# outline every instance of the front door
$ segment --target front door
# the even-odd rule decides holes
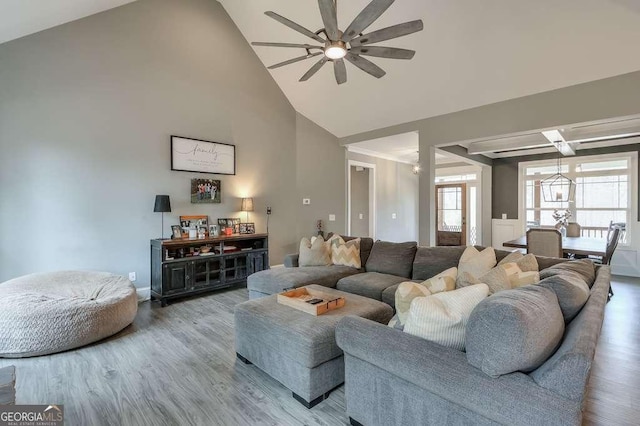
[[[436,185],[436,245],[441,246],[459,246],[466,245],[466,184],[445,184],[443,185]]]

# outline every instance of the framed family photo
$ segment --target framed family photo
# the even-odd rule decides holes
[[[191,179],[191,189],[190,193],[191,203],[221,203],[221,180],[205,179]]]

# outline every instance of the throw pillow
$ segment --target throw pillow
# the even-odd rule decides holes
[[[540,276],[539,272],[535,271],[529,271],[525,272],[521,272],[511,277],[510,278],[511,288],[517,288],[529,285],[537,284],[540,280]]]
[[[566,323],[570,322],[580,311],[589,298],[590,290],[587,284],[578,274],[572,273],[567,273],[551,276],[539,282],[540,286],[551,289],[557,297],[559,305]]]
[[[427,339],[441,345],[463,351],[465,347],[465,328],[470,315],[476,306],[489,295],[489,287],[485,284],[479,284],[455,290],[444,292],[425,297],[417,297],[412,302],[404,329],[406,333]]]
[[[360,247],[360,237],[346,242],[338,235],[336,239],[332,237],[331,242],[331,259],[333,264],[353,267],[358,269],[361,268]]]
[[[326,266],[332,264],[331,257],[331,253],[328,246],[322,238],[312,237],[310,241],[308,238],[302,238],[299,250],[299,267],[312,266]]]
[[[516,262],[521,259],[524,255],[519,251],[513,251],[503,258],[498,264],[499,265],[506,263],[509,263]]]
[[[421,283],[420,284],[424,286],[429,290],[431,294],[439,293],[445,291],[450,291],[455,290],[455,286],[458,273],[458,269],[456,267],[452,267]]]
[[[488,247],[480,252],[474,246],[468,246],[465,250],[460,258],[458,266],[458,277],[462,276],[466,271],[475,277],[480,277],[484,275],[497,265],[494,247]],[[461,287],[459,284],[457,287]]]
[[[501,260],[498,265],[509,263],[515,263],[519,267],[522,272],[537,271],[539,270],[539,266],[536,257],[532,254],[528,254],[524,255],[521,253],[516,251],[511,253]]]
[[[399,319],[398,314],[396,313],[389,322],[388,325],[390,327],[398,330],[403,331],[404,327],[404,324],[401,323]]]
[[[417,248],[417,242],[409,242],[397,243],[381,241],[376,241],[373,246],[366,264],[366,272],[377,272],[401,277],[410,278],[411,276],[413,264]]]
[[[539,367],[555,352],[563,337],[565,325],[561,310],[554,292],[543,286],[528,286],[499,293],[484,300],[477,306],[470,316],[466,330],[466,350],[468,362],[493,378],[518,371],[529,372]]]
[[[432,295],[428,288],[420,284],[412,282],[404,282],[400,283],[395,293],[395,307],[399,323],[404,324],[408,315],[411,303],[416,297],[424,297]]]
[[[461,288],[481,283],[488,284],[490,291],[490,295],[503,290],[507,290],[512,288],[511,282],[518,274],[522,272],[515,263],[507,263],[502,265],[497,266],[479,278],[474,276],[470,273],[466,272],[459,274],[456,283],[457,288]]]

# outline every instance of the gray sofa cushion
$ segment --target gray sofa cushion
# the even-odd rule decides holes
[[[395,293],[400,283],[398,283],[386,288],[382,293],[382,298],[381,300],[386,303],[393,307],[395,310]]]
[[[367,272],[362,274],[352,275],[341,279],[337,282],[336,289],[374,299],[384,301],[382,298],[384,290],[388,288],[407,280],[405,278],[393,275],[374,272]],[[393,307],[394,303],[388,303]]]
[[[397,243],[381,241],[376,241],[374,244],[366,264],[366,272],[376,272],[398,276],[407,278],[411,277],[412,268],[417,246],[417,242],[409,242]]]
[[[554,353],[563,336],[565,323],[555,293],[548,288],[539,286],[527,286],[511,290],[502,291],[484,300],[474,309],[468,322],[465,335],[467,358],[468,362],[490,376],[495,377],[519,371],[527,372],[536,369]]]
[[[549,288],[556,294],[565,322],[570,322],[580,311],[589,298],[590,291],[588,286],[581,276],[575,273],[569,273],[559,274],[550,276],[539,282],[538,285]]]
[[[593,262],[587,259],[583,259],[581,260],[576,260],[560,263],[552,266],[541,272],[541,279],[543,279],[566,272],[572,272],[580,275],[590,289],[595,281],[595,267]]]
[[[458,266],[459,260],[466,247],[462,246],[452,246],[450,247],[418,247],[416,253],[413,265],[413,271],[412,278],[415,280],[427,280],[449,268]]]
[[[298,267],[292,268],[274,268],[267,270],[260,271],[249,276],[247,280],[247,286],[250,292],[256,292],[268,295],[281,292],[286,288],[295,287],[295,288],[310,284],[318,284],[327,287],[335,287],[337,282],[344,277],[360,273],[358,269],[345,266],[340,266],[335,265],[331,266]]]

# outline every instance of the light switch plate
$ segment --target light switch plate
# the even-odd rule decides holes
[[[359,219],[364,219],[364,216],[361,212],[359,215]]]
[[[392,219],[396,219],[397,217],[396,213],[392,213]]]
[[[311,203],[311,202],[310,198],[303,198],[303,205],[310,205]]]
[[[507,215],[506,213],[502,213],[502,218],[503,220],[507,219]]]
[[[131,282],[135,282],[137,278],[136,276],[136,272],[129,272],[129,279]]]
[[[335,221],[336,219],[336,215],[334,214],[330,214],[329,217],[329,221]]]

